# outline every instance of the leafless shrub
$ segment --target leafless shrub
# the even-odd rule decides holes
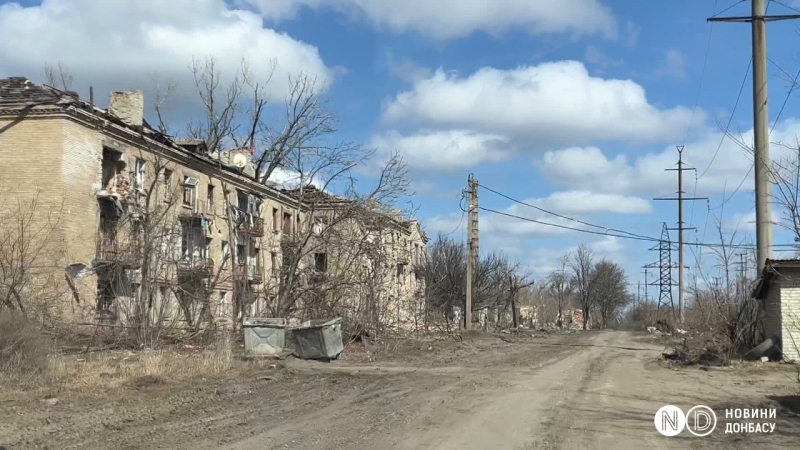
[[[60,239],[56,233],[61,217],[61,209],[57,208],[50,209],[40,204],[38,193],[34,197],[25,201],[0,198],[0,310],[5,309],[15,311],[35,322],[52,327],[57,324],[61,316],[60,301],[65,293],[64,280],[66,267],[62,266],[63,259],[53,245]]]
[[[71,89],[73,82],[73,77],[67,67],[65,67],[59,60],[57,68],[45,63],[44,73],[45,71],[46,84],[57,89],[68,91]]]
[[[49,341],[34,324],[28,321],[23,314],[0,307],[0,372],[18,374],[24,374],[28,376],[34,375],[44,372],[48,367],[48,355],[52,348]]]

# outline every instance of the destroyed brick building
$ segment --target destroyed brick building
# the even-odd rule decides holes
[[[753,293],[754,297],[762,302],[764,330],[766,337],[773,340],[780,348],[784,359],[789,360],[800,361],[800,260],[794,259],[767,260],[763,271]]]
[[[0,79],[0,196],[8,203],[35,203],[35,218],[40,223],[52,223],[52,241],[48,246],[48,256],[54,264],[48,278],[61,280],[61,301],[54,305],[67,320],[121,322],[133,316],[150,320],[194,321],[203,314],[212,315],[219,324],[229,325],[248,316],[263,315],[275,302],[285,276],[285,255],[309,243],[297,238],[303,230],[313,229],[320,236],[326,226],[324,216],[347,204],[347,199],[320,209],[310,206],[306,198],[273,185],[255,182],[252,148],[239,148],[218,154],[207,152],[203,140],[174,138],[160,133],[144,119],[144,98],[140,91],[112,92],[106,110],[79,98],[77,94],[36,84],[23,77]],[[415,266],[421,260],[427,240],[417,221],[377,209],[355,228],[375,235],[374,217],[382,217],[378,241],[382,250],[380,261],[359,261],[361,269],[377,262],[381,288],[377,295],[394,313],[396,323],[406,321],[422,290],[423,279],[416,277]],[[304,292],[325,281],[325,271],[344,265],[342,249],[330,248],[330,243],[318,239],[292,275],[302,278]],[[143,312],[137,298],[145,292],[155,291]]]

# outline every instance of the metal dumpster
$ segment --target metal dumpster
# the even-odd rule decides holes
[[[303,323],[298,327],[291,330],[297,356],[303,359],[318,359],[327,360],[334,359],[340,355],[343,350],[342,333],[342,317],[332,319],[324,319],[307,321]]]
[[[245,353],[249,355],[273,355],[281,353],[285,345],[286,324],[286,320],[282,318],[251,318],[243,322],[243,327],[245,346]]]

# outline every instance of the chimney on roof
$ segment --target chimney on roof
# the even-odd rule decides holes
[[[109,103],[108,112],[117,117],[130,126],[143,126],[144,102],[142,91],[136,90],[130,91],[114,91],[109,94]]]

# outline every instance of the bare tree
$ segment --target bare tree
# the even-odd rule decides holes
[[[73,83],[73,77],[68,70],[59,60],[57,68],[46,63],[44,69],[46,81],[46,84],[57,89],[64,91],[70,91]]]
[[[379,171],[376,184],[365,190],[356,189],[355,169],[367,166],[375,155],[374,151],[351,142],[338,140],[337,116],[327,109],[327,98],[320,94],[324,86],[311,76],[300,74],[289,79],[289,94],[282,107],[284,114],[274,121],[268,116],[267,86],[271,81],[271,76],[258,81],[245,62],[229,82],[225,82],[213,58],[193,61],[192,68],[196,87],[204,108],[203,118],[188,125],[188,134],[205,142],[210,155],[216,158],[222,170],[228,154],[225,150],[231,147],[245,148],[252,157],[252,169],[243,173],[258,183],[275,186],[273,176],[278,171],[293,178],[279,187],[296,200],[293,223],[285,231],[281,243],[281,269],[273,313],[282,316],[294,312],[302,296],[308,301],[309,292],[305,267],[313,256],[331,243],[317,237],[314,230],[318,220],[324,220],[326,229],[349,226],[354,219],[369,215],[385,214],[400,198],[409,193],[405,164],[397,154],[391,155]],[[322,195],[335,188],[341,195]],[[368,233],[355,233],[363,239]],[[318,285],[314,295],[320,297]]]
[[[70,277],[65,271],[66,267],[60,266],[61,256],[53,250],[59,238],[56,232],[61,219],[61,208],[48,209],[39,204],[38,192],[29,202],[12,202],[4,199],[0,201],[0,308],[16,311],[33,320],[49,326],[55,325],[59,317],[54,305],[58,305],[61,298],[66,293],[62,286],[63,277]]]
[[[594,273],[595,268],[594,266],[593,255],[590,249],[582,244],[575,252],[570,263],[572,271],[572,278],[576,293],[578,297],[583,316],[583,329],[586,330],[588,326],[589,316],[595,305],[596,298],[594,290],[594,284],[596,280]]]
[[[618,319],[620,314],[624,307],[630,303],[631,297],[627,288],[627,278],[623,269],[617,264],[605,259],[596,263],[594,270],[594,274],[593,287],[595,299],[595,303],[600,314],[601,322],[601,328],[606,328],[612,320]]]
[[[572,284],[570,275],[566,272],[570,262],[570,254],[566,253],[559,258],[559,267],[548,275],[547,282],[547,286],[549,291],[557,303],[558,311],[556,323],[559,328],[563,327],[563,309],[566,305],[574,291],[574,287]]]

